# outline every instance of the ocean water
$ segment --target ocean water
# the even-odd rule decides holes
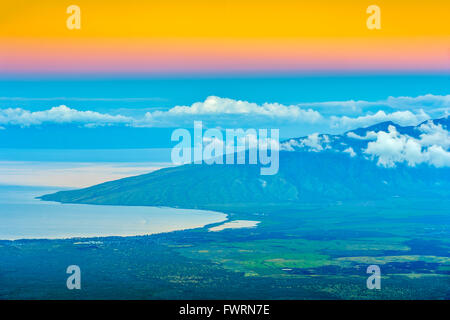
[[[209,231],[213,232],[217,232],[228,229],[252,228],[256,227],[260,222],[261,221],[241,220],[236,220],[234,221],[226,222],[220,225],[213,227],[209,228]]]
[[[64,187],[75,188],[82,188],[105,182],[147,173],[173,165],[170,157],[171,149],[48,149],[0,149],[0,185],[31,186],[45,186],[59,190]]]
[[[34,197],[60,190],[40,187],[28,187],[0,186],[0,240],[35,239],[50,239],[88,237],[145,235],[201,227],[209,224],[221,222],[226,219],[226,214],[208,211],[153,207],[111,206],[68,204],[63,204],[38,200]]]

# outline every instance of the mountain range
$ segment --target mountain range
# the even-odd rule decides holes
[[[361,128],[338,135],[317,134],[283,141],[280,145],[279,172],[272,176],[260,176],[260,165],[189,164],[181,166],[166,168],[146,174],[108,182],[77,190],[63,191],[42,196],[42,200],[72,203],[115,205],[165,206],[185,208],[205,208],[212,209],[225,206],[291,204],[331,201],[386,199],[394,197],[404,197],[446,199],[450,198],[450,169],[447,162],[448,152],[448,117],[434,120],[430,120],[413,127],[403,127],[391,122],[384,122],[365,128]],[[408,153],[409,146],[420,145],[419,153]],[[439,156],[441,160],[433,162],[435,155]],[[436,149],[445,153],[432,153]],[[398,157],[397,152],[407,158]]]

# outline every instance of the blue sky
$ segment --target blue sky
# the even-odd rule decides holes
[[[428,94],[443,95],[449,93],[450,75],[443,74],[363,75],[355,75],[323,74],[325,75],[297,76],[270,75],[264,76],[207,76],[159,77],[148,78],[142,77],[103,78],[94,76],[66,77],[11,76],[0,78],[0,88],[1,108],[21,106],[31,110],[40,110],[60,104],[64,104],[82,110],[91,110],[103,112],[125,108],[135,109],[160,108],[168,108],[177,105],[189,105],[198,101],[203,101],[208,95],[249,101],[257,103],[276,102],[283,104],[294,104],[306,102],[345,101],[346,100],[380,100],[392,96],[416,96]],[[26,98],[21,100],[4,98]],[[56,99],[63,96],[67,99]]]
[[[80,77],[26,77],[12,76],[0,79],[0,184],[42,185],[80,187],[150,171],[169,164],[170,149],[142,149],[147,148],[171,148],[177,143],[170,140],[174,128],[191,128],[194,120],[204,120],[204,127],[239,128],[280,128],[280,139],[309,135],[305,142],[319,136],[312,133],[338,133],[390,119],[404,125],[414,125],[427,119],[449,114],[450,106],[449,75],[350,75],[279,76],[251,77],[247,76],[155,78],[135,77],[120,78]],[[420,139],[413,140],[391,131],[376,141],[369,140],[374,154],[388,164],[405,161],[420,163],[441,158],[448,162],[448,143],[440,148],[405,154],[406,146],[420,146],[426,143]],[[447,143],[448,136],[435,128],[428,136]],[[400,146],[397,151],[386,146]]]
[[[440,117],[448,113],[450,106],[449,75],[441,74],[364,75],[360,74],[322,74],[298,76],[291,75],[241,76],[227,76],[133,77],[104,78],[92,76],[73,76],[67,77],[11,76],[0,79],[0,128],[3,133],[11,128],[15,129],[14,137],[21,138],[20,131],[28,129],[45,125],[63,124],[68,127],[73,125],[84,130],[112,124],[116,129],[110,129],[119,142],[125,133],[116,127],[147,127],[142,132],[153,142],[145,146],[163,147],[169,142],[171,128],[192,126],[194,120],[203,120],[207,127],[236,128],[279,128],[282,139],[316,133],[338,133],[388,120],[404,125],[414,125],[429,118]],[[69,136],[74,134],[74,128],[66,130]],[[90,140],[89,134],[79,136]],[[7,138],[11,139],[12,129]]]

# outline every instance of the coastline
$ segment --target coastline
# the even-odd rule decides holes
[[[215,226],[229,221],[229,214],[212,210],[190,209],[156,206],[126,206],[71,204],[36,199],[36,192],[42,195],[42,190],[38,191],[34,188],[24,188],[21,194],[14,188],[10,191],[5,192],[0,199],[0,205],[4,213],[0,217],[0,241],[14,241],[88,239],[92,239],[116,237],[133,237],[144,236],[196,229]]]

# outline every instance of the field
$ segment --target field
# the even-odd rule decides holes
[[[217,232],[207,231],[212,225],[203,228],[141,237],[51,240],[0,241],[0,299],[397,299],[450,299],[450,220],[448,215],[450,201],[393,198],[389,201],[305,204],[300,207],[274,205],[260,208],[256,205],[241,207],[213,208],[229,214],[230,220],[247,219],[261,222],[256,228],[230,229]],[[66,267],[73,264],[79,265],[82,271],[82,290],[66,290]],[[370,290],[366,288],[367,266],[373,264],[379,265],[382,273],[381,290]]]

